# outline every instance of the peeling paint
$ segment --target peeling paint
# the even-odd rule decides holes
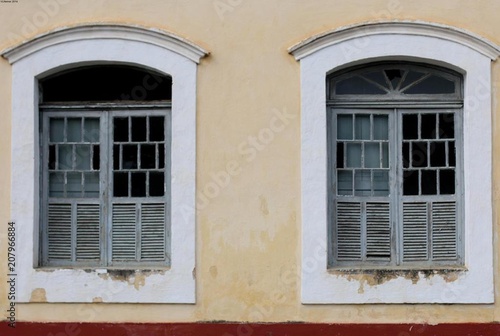
[[[154,274],[159,274],[164,275],[166,271],[158,270],[153,271],[151,270],[108,270],[107,273],[96,273],[99,277],[105,280],[110,279],[114,281],[122,281],[126,282],[130,285],[133,285],[136,290],[140,290],[140,287],[144,286],[148,277]]]
[[[212,266],[209,268],[209,272],[213,279],[217,278],[218,272],[218,271],[216,266]]]
[[[264,216],[270,215],[269,214],[268,204],[266,198],[262,195],[259,196],[260,202],[260,210]]]
[[[30,302],[34,302],[45,303],[47,302],[46,291],[44,288],[37,288],[32,291],[30,299]]]
[[[92,301],[94,303],[102,303],[103,301],[104,300],[100,297],[94,297]]]
[[[429,279],[435,276],[440,276],[447,282],[452,282],[458,280],[461,274],[467,270],[448,269],[436,270],[358,270],[352,269],[350,270],[333,270],[329,273],[339,276],[337,277],[344,277],[350,281],[360,281],[360,286],[357,293],[364,294],[364,285],[373,286],[377,286],[395,279],[402,277],[412,282],[412,284],[416,284],[423,279]]]

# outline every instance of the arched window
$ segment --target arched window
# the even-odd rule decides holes
[[[82,67],[62,72],[40,80],[41,98],[40,106],[42,126],[40,141],[42,145],[41,162],[41,246],[43,266],[92,266],[96,267],[145,265],[168,266],[170,262],[169,231],[170,194],[169,189],[170,171],[171,77],[131,66],[112,65]]]
[[[328,76],[327,83],[329,166],[331,247],[329,263],[331,267],[346,266],[418,266],[459,265],[463,264],[461,228],[462,219],[461,198],[463,188],[462,175],[462,78],[460,74],[443,69],[408,63],[383,63],[348,69]]]

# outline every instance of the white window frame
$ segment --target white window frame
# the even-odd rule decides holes
[[[196,133],[196,72],[198,60],[208,54],[203,49],[177,36],[157,30],[131,26],[102,24],[80,26],[53,31],[3,52],[3,56],[12,64],[12,140],[11,215],[17,225],[17,302],[31,302],[33,293],[45,293],[45,302],[95,302],[194,303],[196,299],[195,286],[195,185]],[[171,206],[171,267],[148,270],[130,269],[120,273],[107,269],[39,268],[39,177],[40,173],[39,134],[38,79],[69,68],[102,63],[119,63],[148,68],[171,76],[173,80],[172,99]]]
[[[305,304],[429,303],[494,303],[493,269],[492,192],[491,61],[499,57],[500,49],[490,42],[468,32],[443,25],[418,22],[380,22],[350,26],[309,38],[288,49],[300,62],[301,84],[301,152],[302,244],[301,300]],[[409,61],[437,65],[457,71],[464,75],[463,141],[464,179],[464,268],[451,270],[453,276],[441,271],[419,272],[415,277],[415,272],[394,271],[389,277],[374,282],[364,281],[374,273],[359,270],[345,271],[329,270],[327,266],[328,253],[327,246],[328,207],[327,174],[327,135],[326,76],[330,73],[354,65],[375,62],[384,60]]]

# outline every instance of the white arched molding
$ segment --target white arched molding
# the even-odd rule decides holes
[[[35,294],[44,293],[42,302],[140,302],[163,303],[195,303],[195,192],[196,126],[196,76],[198,59],[208,54],[204,50],[180,38],[161,31],[129,26],[107,25],[88,25],[52,31],[2,53],[12,64],[12,160],[11,215],[17,226],[17,302],[41,301]],[[39,144],[38,79],[62,69],[100,63],[111,64],[128,64],[151,69],[171,76],[173,80],[172,92],[171,209],[171,268],[151,270],[128,270],[125,276],[104,269],[38,268],[39,214]]]
[[[498,47],[484,39],[465,31],[441,25],[418,22],[382,22],[356,25],[332,31],[312,37],[290,48],[290,52],[300,63],[301,85],[301,164],[302,238],[302,302],[307,304],[350,303],[360,304],[379,303],[494,303],[492,217],[492,105],[491,61],[496,59],[500,52]],[[464,141],[464,213],[465,267],[461,270],[454,270],[452,278],[443,272],[430,274],[419,273],[417,278],[408,276],[408,272],[391,273],[386,278],[369,282],[370,275],[362,272],[350,272],[327,269],[327,142],[326,77],[329,73],[348,66],[382,60],[404,60],[444,66],[460,72],[464,75],[463,137]]]

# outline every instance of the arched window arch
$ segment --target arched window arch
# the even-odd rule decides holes
[[[491,122],[491,61],[497,59],[500,49],[492,43],[470,32],[439,24],[420,22],[373,22],[344,27],[313,36],[291,47],[288,51],[300,62],[301,100],[301,147],[302,257],[301,294],[303,303],[493,303],[492,199]],[[422,185],[442,188],[440,182],[422,184],[423,180],[435,179],[426,170],[436,170],[436,182],[442,169],[448,176],[453,159],[448,156],[452,147],[456,149],[455,179],[455,214],[463,222],[456,227],[462,236],[432,226],[432,215],[437,218],[441,210],[429,204],[431,197],[453,197],[450,195],[422,195]],[[403,228],[405,205],[412,197],[413,207],[423,203],[421,210],[407,208],[406,222],[414,221],[415,239],[407,241],[407,246],[433,246],[429,235],[458,236],[458,259],[432,260],[432,247],[426,255],[415,253],[416,262],[404,254],[404,229],[387,239],[387,222],[393,221],[389,229]],[[369,253],[366,239],[343,248],[349,254],[349,260],[339,260],[335,247],[335,222],[341,219],[346,224],[345,239],[356,239],[367,231],[366,223],[371,222],[373,241],[387,242],[381,251],[376,248]],[[435,155],[437,167],[433,167],[432,156],[420,166],[413,162],[403,167],[406,146],[444,146],[445,155]],[[393,146],[389,163],[400,163],[395,178],[388,178],[390,189],[375,187],[371,180],[377,172],[377,181],[387,181],[384,161],[375,167],[367,167],[364,160],[376,163],[384,154],[384,142]],[[435,119],[437,129],[451,112],[453,116],[453,147],[451,138],[424,138],[422,125],[432,125]],[[365,286],[364,277],[372,277],[377,270],[390,273],[391,279],[373,286]],[[404,195],[404,169],[418,170],[418,180],[408,180],[414,195]],[[361,127],[368,125],[367,132],[360,132],[362,139],[354,139],[356,129],[341,139],[335,134],[349,130],[348,123],[356,124],[356,118]],[[411,66],[416,74],[411,88],[403,80],[404,70],[393,65]],[[424,79],[418,75],[419,70],[438,76],[443,84],[425,86]],[[361,200],[355,197],[387,197],[389,207]],[[390,140],[380,139],[385,132],[379,132],[386,119]],[[457,280],[449,282],[443,267],[456,273]],[[345,202],[345,210],[335,210],[341,196]],[[357,191],[371,196],[356,196],[356,172],[359,168]],[[337,168],[337,154],[344,159],[342,168]],[[345,150],[355,150],[347,163]],[[335,176],[343,170],[347,173],[345,179]],[[369,72],[371,66],[381,66],[380,70]],[[405,128],[413,139],[404,139]],[[448,206],[443,205],[445,213],[453,213]],[[367,262],[368,255],[380,260]],[[422,269],[432,273],[434,277],[428,277]],[[406,128],[405,117],[413,127]],[[341,191],[347,195],[337,195],[341,183]],[[409,215],[413,210],[417,211],[417,216]],[[330,82],[339,79],[337,86]],[[390,196],[374,195],[381,192]],[[317,267],[310,268],[312,260]],[[359,280],[351,275],[360,274]],[[362,156],[366,148],[368,157]]]
[[[47,302],[91,302],[95,296],[106,302],[195,303],[195,282],[192,275],[195,263],[196,73],[199,60],[209,53],[187,40],[167,32],[135,26],[104,24],[90,24],[55,30],[2,52],[12,65],[12,184],[11,213],[20,224],[18,250],[23,259],[19,266],[18,302],[29,302],[33,289],[44,288],[47,294]],[[109,274],[116,268],[127,271],[128,277],[141,276],[148,278],[138,290],[131,281],[120,282],[118,291],[102,293],[112,280]],[[65,232],[52,242],[62,245],[52,250],[53,259],[49,258],[48,237],[43,235],[44,222],[52,221],[56,232]],[[157,249],[165,235],[165,254]],[[98,230],[102,245],[97,246],[94,238]],[[50,174],[60,174],[51,186]],[[120,243],[113,244],[113,237],[123,237]],[[157,230],[163,219],[165,231]],[[118,77],[102,79],[104,73]],[[164,177],[164,183],[147,183],[160,179]],[[127,186],[115,191],[115,178],[118,186]],[[81,83],[71,83],[80,76]],[[50,264],[50,273],[44,268]],[[154,76],[163,80],[155,82]]]

